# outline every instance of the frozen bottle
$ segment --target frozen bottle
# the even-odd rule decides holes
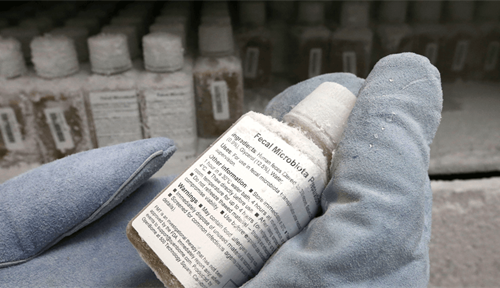
[[[439,23],[442,9],[442,1],[416,1],[412,3],[413,22],[412,26],[413,32],[413,52],[427,57],[433,65],[437,65],[438,58],[440,53],[444,53],[442,46],[443,37],[446,35],[446,29],[443,25]]]
[[[379,12],[378,17],[379,23],[376,28],[376,34],[373,52],[372,62],[374,64],[380,59],[388,55],[398,53],[407,52],[411,52],[413,48],[413,44],[412,31],[409,25],[405,23],[408,5],[408,1],[382,1],[378,11]]]
[[[109,34],[101,33],[88,39],[92,75],[88,79],[88,100],[96,145],[100,147],[143,139],[143,132],[140,115],[137,87],[138,70],[133,68],[127,44],[127,37],[123,34]]]
[[[137,85],[140,93],[141,111],[144,127],[145,137],[166,137],[174,140],[177,150],[174,158],[189,157],[196,155],[197,143],[196,112],[194,101],[194,91],[192,70],[193,66],[191,57],[184,57],[181,37],[174,34],[157,32],[148,34],[143,37],[144,57],[144,64],[146,71],[142,72]]]
[[[84,99],[83,87],[88,75],[86,71],[80,69],[73,40],[65,36],[47,34],[36,38],[31,42],[32,60],[37,76],[33,80],[29,97],[33,104],[38,137],[40,138],[42,152],[46,163],[72,154],[94,148],[90,135],[89,124]]]
[[[26,95],[29,90],[30,81],[22,53],[20,42],[13,38],[0,38],[0,183],[1,183],[26,171],[41,165],[43,162],[40,152],[34,125],[32,102],[27,101]]]
[[[452,81],[460,78],[465,79],[467,75],[472,68],[475,54],[473,50],[474,44],[479,38],[479,30],[474,26],[472,22],[474,14],[474,1],[448,1],[445,10],[447,13],[446,33],[443,38],[442,53],[439,54],[437,65],[443,81]]]
[[[194,80],[197,118],[198,136],[205,138],[211,138],[218,137],[232,125],[243,114],[243,87],[242,68],[240,59],[235,56],[232,29],[229,23],[221,23],[213,22],[200,25],[199,30],[199,51],[200,55],[196,59],[193,71]]]
[[[240,26],[237,31],[236,36],[242,59],[243,75],[245,84],[245,88],[252,88],[265,86],[270,83],[272,68],[272,50],[271,35],[269,29],[265,26],[266,22],[266,3],[263,1],[255,1],[249,2],[243,1],[239,3]]]
[[[291,71],[292,73],[291,78],[298,82],[328,72],[331,31],[324,25],[324,3],[319,1],[299,1],[297,23],[290,30],[291,42],[289,60],[292,65]]]
[[[328,82],[322,84],[288,113],[282,123],[268,116],[253,112],[246,113],[188,168],[143,209],[127,226],[127,236],[144,260],[167,287],[238,287],[257,274],[266,261],[279,246],[302,230],[316,214],[319,208],[321,194],[329,179],[329,169],[332,156],[342,135],[343,129],[356,98],[348,89],[336,83]]]
[[[341,27],[333,33],[330,57],[330,71],[335,72],[347,72],[352,73],[360,77],[366,77],[370,69],[373,37],[372,31],[368,28],[369,20],[369,2],[363,1],[347,1],[342,3],[341,18]]]

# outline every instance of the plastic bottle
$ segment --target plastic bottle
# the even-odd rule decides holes
[[[0,38],[0,183],[38,166],[43,163],[38,144],[34,125],[33,112],[33,108],[31,102],[27,101],[26,94],[30,84],[30,79],[26,74],[27,70],[21,50],[20,42],[12,38]]]
[[[288,28],[292,20],[292,16],[294,12],[294,3],[290,1],[271,1],[269,4],[271,20],[267,23],[270,30],[273,51],[271,64],[272,72],[283,75],[287,74],[289,72],[290,66],[288,54],[290,49],[290,42]]]
[[[79,69],[79,65],[73,40],[65,36],[59,35],[47,35],[37,37],[31,42],[32,58],[37,76],[33,80],[33,85],[29,97],[33,104],[38,137],[41,141],[41,147],[46,163],[74,153],[94,148],[92,143],[82,87],[88,75],[85,71]]]
[[[140,92],[141,114],[143,120],[145,137],[168,137],[176,143],[177,151],[174,156],[176,160],[182,161],[184,158],[196,156],[197,148],[196,111],[194,103],[194,92],[192,71],[193,67],[192,59],[188,57],[184,58],[181,37],[170,33],[156,32],[143,36],[144,60],[146,71],[142,72],[138,82],[138,88]]]
[[[88,79],[88,101],[91,113],[94,138],[98,147],[143,139],[143,132],[140,114],[136,82],[140,72],[136,69],[132,69],[133,65],[129,54],[126,35],[120,34],[109,34],[101,33],[88,39],[92,74]]]
[[[356,98],[348,89],[336,83],[328,82],[322,84],[284,117],[285,124],[267,116],[253,112],[247,113],[198,158],[196,162],[168,186],[131,221],[127,228],[127,236],[144,260],[167,287],[238,287],[257,274],[266,261],[279,246],[302,230],[316,214],[319,208],[321,194],[329,179],[329,168],[331,159]]]
[[[412,30],[409,25],[405,23],[407,11],[408,1],[382,1],[379,8],[379,13],[378,17],[379,23],[376,28],[376,35],[373,52],[374,57],[372,57],[373,65],[380,59],[388,55],[396,53],[409,52],[413,51],[413,45]]]
[[[249,2],[243,1],[239,2],[240,26],[236,33],[236,37],[242,57],[243,75],[245,84],[245,88],[253,88],[269,85],[272,71],[272,50],[271,35],[269,29],[265,26],[266,22],[266,3],[262,1],[255,1]]]
[[[437,67],[441,74],[442,81],[452,81],[460,78],[465,79],[468,73],[472,69],[473,63],[474,51],[470,51],[473,46],[473,42],[478,40],[480,33],[478,29],[474,26],[472,22],[474,14],[474,1],[448,1],[445,10],[448,14],[446,27],[447,31],[443,39],[443,53],[440,53],[438,60]]]
[[[292,69],[292,78],[297,81],[301,81],[327,72],[329,69],[329,57],[331,32],[324,24],[324,3],[313,1],[299,1],[297,23],[291,30],[291,54],[290,63],[294,63]]]
[[[444,52],[442,48],[442,39],[446,33],[446,29],[443,25],[439,24],[442,8],[442,1],[416,1],[412,3],[413,21],[412,30],[413,28],[413,52],[427,57],[433,65],[437,65],[439,54]]]
[[[473,43],[472,51],[473,51],[472,67],[467,76],[468,79],[477,80],[481,80],[496,81],[500,80],[500,25],[499,19],[500,15],[500,2],[496,1],[483,1],[477,6],[475,19],[480,32],[481,33],[479,39]]]
[[[218,137],[234,123],[243,114],[243,87],[242,68],[240,59],[234,56],[234,44],[232,32],[232,27],[228,24],[214,22],[200,25],[199,30],[199,48],[200,56],[196,59],[193,71],[197,114],[198,137],[211,138]]]
[[[330,68],[332,72],[349,72],[364,78],[368,75],[370,69],[373,37],[373,32],[368,28],[369,20],[369,2],[361,1],[347,1],[342,3],[341,20],[341,27],[333,33],[330,57],[331,64]]]

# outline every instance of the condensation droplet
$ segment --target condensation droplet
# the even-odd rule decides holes
[[[385,127],[382,127],[381,130],[385,130]]]
[[[394,82],[393,81],[392,77],[391,79],[389,79],[390,82]]]
[[[373,146],[373,144],[370,144],[369,147],[372,148]]]
[[[378,138],[378,134],[374,134],[374,137],[377,138]]]

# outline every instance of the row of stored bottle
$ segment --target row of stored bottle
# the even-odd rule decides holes
[[[42,36],[34,39],[31,45],[36,76],[32,70],[26,71],[17,40],[12,39],[0,39],[0,54],[4,55],[9,52],[10,59],[18,59],[10,62],[1,61],[0,72],[11,75],[24,74],[15,78],[1,78],[0,89],[0,166],[6,168],[25,162],[44,163],[81,151],[150,137],[165,136],[175,139],[181,153],[192,155],[196,152],[197,143],[193,81],[193,61],[189,58],[183,59],[180,37],[159,33],[144,36],[145,49],[151,56],[146,57],[146,70],[151,60],[157,69],[164,62],[167,73],[155,73],[142,69],[142,61],[131,62],[125,38],[122,34],[100,34],[89,38],[91,66],[78,64],[74,47],[69,38],[62,36]],[[156,55],[164,47],[170,47],[170,53],[176,53],[175,62]]]
[[[443,80],[454,80],[458,78],[480,80],[500,80],[499,62],[500,46],[500,2],[483,2],[474,11],[474,1],[450,1],[446,3],[445,23],[441,25],[443,1],[382,1],[377,5],[378,19],[377,23],[370,23],[370,2],[352,1],[341,2],[340,25],[325,18],[326,2],[305,2],[299,2],[296,21],[290,28],[285,19],[272,19],[266,24],[251,13],[244,17],[246,11],[265,11],[266,6],[257,2],[247,2],[239,3],[240,9],[240,21],[242,25],[237,36],[241,40],[244,30],[253,31],[254,35],[240,42],[246,87],[251,83],[256,65],[251,62],[258,54],[260,66],[272,62],[271,72],[288,73],[293,80],[298,81],[329,72],[349,72],[365,78],[378,59],[390,54],[404,52],[413,52],[427,56],[434,65],[440,70]],[[269,50],[270,45],[275,52],[271,57],[260,56],[257,52]],[[412,17],[411,25],[406,19],[410,10]],[[267,25],[267,34],[263,33]],[[477,20],[473,22],[475,14]]]
[[[413,52],[427,56],[440,71],[444,80],[467,79],[496,81],[500,79],[499,59],[500,49],[500,3],[495,1],[476,2],[472,1],[387,1],[377,2],[357,1],[331,2],[300,1],[296,2],[288,1],[271,2],[253,1],[226,2],[222,1],[207,1],[202,4],[189,2],[166,2],[155,18],[155,2],[133,3],[115,13],[112,4],[107,3],[101,11],[96,4],[80,12],[78,17],[67,19],[64,28],[50,29],[51,25],[42,20],[26,19],[18,23],[26,30],[29,26],[32,32],[19,32],[20,27],[3,29],[0,35],[17,37],[22,43],[23,49],[29,50],[29,38],[39,31],[68,35],[75,40],[80,61],[87,60],[85,36],[80,32],[75,32],[75,27],[87,29],[90,36],[100,31],[125,33],[128,37],[130,54],[133,59],[140,56],[140,40],[146,31],[175,33],[183,38],[183,45],[187,51],[196,52],[197,28],[200,23],[207,23],[237,27],[234,32],[236,47],[235,52],[242,60],[245,88],[269,86],[272,73],[279,73],[287,76],[293,81],[300,81],[327,72],[349,72],[365,78],[377,60],[386,55],[401,52]],[[29,58],[29,51],[25,51],[25,55]]]

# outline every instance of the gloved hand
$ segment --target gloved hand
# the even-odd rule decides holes
[[[125,236],[125,227],[130,219],[173,179],[151,180],[144,184],[154,173],[160,169],[176,149],[172,140],[164,138],[152,138],[88,151],[72,155],[45,165],[12,179],[0,185],[0,287],[61,287],[136,286],[156,277],[136,252]],[[141,189],[128,198],[140,185]],[[126,198],[125,202],[118,206]],[[117,205],[116,209],[110,210]]]
[[[378,62],[360,89],[357,99],[332,164],[332,178],[321,197],[322,215],[312,220],[306,228],[287,242],[272,256],[254,279],[246,283],[245,288],[256,287],[426,287],[429,279],[428,243],[430,239],[432,195],[427,171],[429,163],[429,148],[439,124],[442,105],[442,95],[439,71],[424,57],[409,53],[387,56]],[[317,86],[316,79],[311,79],[289,88],[270,103],[266,112],[280,118]],[[349,78],[343,78],[337,83],[349,86],[355,83]]]
[[[426,286],[428,279],[428,242],[430,237],[431,205],[432,197],[427,172],[429,157],[429,145],[439,124],[442,98],[438,71],[423,57],[412,54],[401,54],[384,58],[376,66],[366,81],[351,74],[337,73],[319,76],[293,86],[274,98],[266,111],[279,119],[303,98],[323,82],[332,81],[343,85],[359,96],[336,154],[332,167],[333,177],[322,196],[323,214],[311,222],[303,231],[283,245],[256,277],[247,283],[246,287],[398,286]],[[2,287],[89,286],[162,286],[125,236],[125,228],[128,222],[174,178],[150,179],[120,205],[93,223],[61,241],[46,252],[23,264],[0,268],[0,281]],[[46,192],[65,182],[51,176],[52,171],[61,171],[77,161],[96,165],[80,167],[79,173],[93,172],[64,185],[76,188],[66,193],[77,195],[80,191],[91,194],[105,189],[110,195],[135,172],[131,169],[117,178],[113,171],[103,176],[102,173],[123,166],[136,157],[130,152],[117,158],[121,162],[102,167],[110,158],[98,162],[95,156],[59,160],[48,172],[40,173],[39,168],[30,173],[35,182],[26,176],[12,184],[12,180],[0,186],[0,197],[8,189],[24,189],[27,183],[39,182]],[[157,164],[135,184],[141,184],[154,173]],[[5,220],[3,213],[6,201],[0,198],[0,223]],[[36,194],[31,207],[37,207],[42,194]],[[0,240],[0,256],[5,252],[4,240]],[[60,196],[65,189],[57,189],[58,193],[50,193],[51,197]],[[134,161],[136,171],[142,161]],[[145,153],[137,159],[146,160]],[[114,183],[110,189],[106,189],[109,182]],[[155,149],[145,149],[154,155]],[[55,211],[53,221],[58,223]],[[76,201],[85,204],[84,198]]]

